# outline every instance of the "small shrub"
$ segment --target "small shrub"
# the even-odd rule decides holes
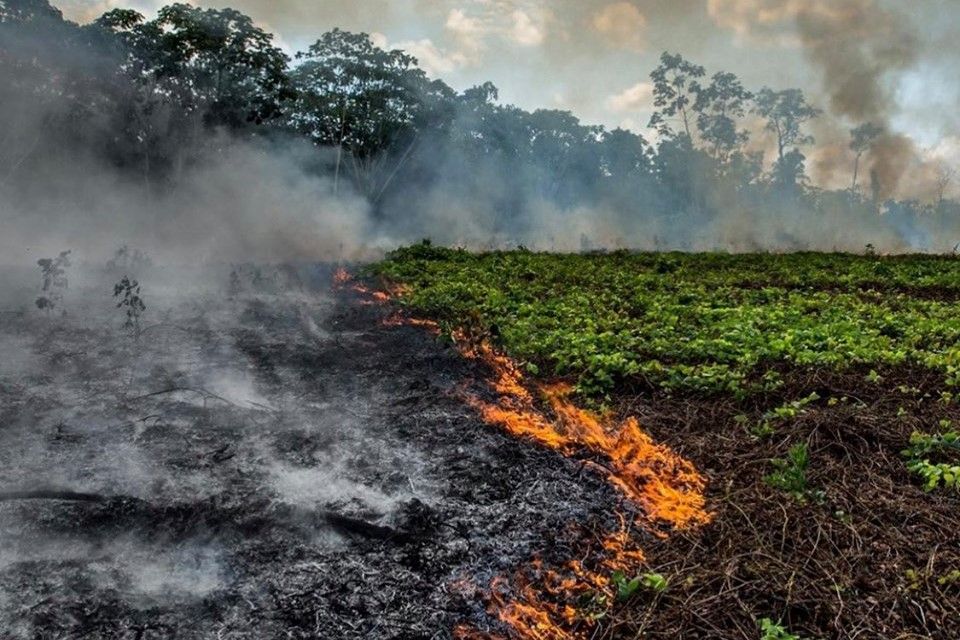
[[[812,403],[820,400],[820,396],[816,392],[812,392],[809,396],[788,402],[765,413],[760,424],[753,428],[752,433],[756,438],[763,438],[772,435],[776,430],[776,426],[783,423],[798,417],[806,412],[806,407]]]
[[[798,443],[790,448],[786,459],[774,459],[770,461],[776,470],[764,478],[765,482],[771,487],[788,493],[797,500],[804,501],[811,496],[821,499],[822,495],[818,492],[812,492],[808,487],[806,474],[809,464],[809,455],[806,443]]]
[[[131,280],[125,275],[114,287],[114,297],[120,299],[116,306],[119,308],[124,308],[126,318],[124,327],[132,331],[135,338],[139,339],[141,332],[140,318],[146,307],[141,297],[141,287],[137,280]]]
[[[113,271],[138,271],[139,269],[148,268],[153,265],[152,259],[144,252],[138,249],[131,249],[125,243],[115,251],[114,255],[106,264],[107,269]]]
[[[66,270],[70,265],[69,257],[71,250],[61,252],[56,258],[48,258],[40,259],[36,262],[41,269],[42,282],[41,293],[34,304],[49,315],[62,301],[64,293],[68,287],[68,281]]]
[[[800,637],[789,632],[783,625],[768,618],[763,618],[758,621],[761,633],[760,640],[802,640]]]
[[[931,461],[931,458],[947,456],[953,454],[954,458],[960,451],[960,433],[951,430],[940,434],[933,434],[914,432],[911,437],[909,446],[900,453],[907,459],[907,468],[910,472],[923,480],[925,491],[932,491],[941,486],[945,488],[960,491],[960,465],[951,460]],[[941,421],[941,428],[948,429],[952,424],[948,421]]]
[[[668,583],[667,579],[662,575],[658,573],[648,573],[637,576],[631,579],[627,579],[626,575],[621,571],[617,571],[612,574],[611,578],[616,590],[616,599],[619,601],[625,601],[632,597],[642,587],[656,593],[660,593],[666,590]]]

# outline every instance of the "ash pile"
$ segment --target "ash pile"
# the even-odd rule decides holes
[[[542,553],[568,558],[584,534],[569,523],[609,530],[617,497],[607,483],[575,461],[518,440],[484,423],[456,391],[489,374],[425,331],[382,322],[389,310],[365,303],[352,291],[330,291],[331,268],[311,266],[297,269],[248,267],[225,274],[164,274],[160,268],[140,281],[146,312],[135,336],[118,315],[107,278],[90,274],[61,301],[66,315],[16,307],[28,287],[3,292],[0,334],[0,638],[449,638],[459,624],[494,632],[504,631],[480,596],[492,581]]]

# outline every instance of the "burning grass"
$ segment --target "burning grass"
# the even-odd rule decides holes
[[[960,551],[952,531],[960,497],[954,489],[957,362],[958,262],[952,258],[820,256],[655,256],[651,255],[561,256],[521,252],[478,255],[419,247],[399,252],[373,271],[408,288],[398,300],[411,312],[437,322],[435,330],[450,336],[464,355],[487,364],[489,392],[465,397],[488,423],[577,459],[604,476],[636,510],[622,530],[594,536],[570,561],[539,556],[493,585],[489,595],[491,610],[509,625],[505,637],[553,640],[635,638],[755,638],[765,633],[786,637],[953,638],[960,609]],[[613,567],[664,577],[665,590],[646,597],[620,598],[623,574],[613,575]],[[607,411],[587,411],[573,401],[601,400]],[[626,543],[599,554],[605,534]]]
[[[496,577],[483,595],[492,614],[505,624],[513,637],[529,640],[572,640],[582,637],[623,594],[625,576],[639,575],[646,559],[634,533],[635,526],[664,538],[670,531],[703,525],[710,521],[703,494],[706,482],[692,464],[642,431],[635,417],[618,420],[580,408],[572,401],[572,386],[562,382],[534,383],[527,381],[515,362],[484,339],[475,340],[463,329],[452,333],[453,344],[465,358],[481,361],[489,371],[487,385],[490,398],[467,389],[462,392],[465,400],[488,422],[519,438],[529,440],[567,456],[580,457],[622,493],[630,509],[618,512],[620,528],[592,537],[585,537],[581,555],[554,568],[538,556],[509,576]],[[394,313],[384,319],[384,326],[420,326],[439,334],[439,327],[432,321]],[[368,301],[381,302],[395,294],[373,291],[360,283],[353,283],[350,287]],[[456,629],[457,638],[496,638],[465,625]],[[345,287],[350,279],[338,272],[334,286]],[[640,577],[633,579],[631,590],[639,586]]]

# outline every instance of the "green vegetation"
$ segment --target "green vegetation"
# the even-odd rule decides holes
[[[960,491],[960,464],[953,460],[931,462],[931,458],[953,455],[955,459],[960,451],[960,433],[952,430],[941,434],[931,434],[916,432],[911,436],[910,446],[902,451],[902,455],[908,459],[906,468],[923,480],[925,490],[932,491],[941,486],[946,488]],[[947,422],[940,425],[946,429],[951,425]]]
[[[960,382],[960,258],[919,256],[889,257],[818,254],[763,255],[614,253],[591,255],[538,254],[523,250],[482,254],[439,248],[426,243],[396,251],[373,269],[377,274],[411,288],[400,299],[414,311],[440,320],[447,329],[467,323],[477,330],[490,331],[509,353],[544,374],[576,378],[580,393],[601,398],[620,385],[638,383],[685,391],[749,393],[780,386],[783,366],[829,368],[870,367],[867,382],[881,382],[877,369],[907,363],[941,371],[947,387]],[[802,405],[784,410],[800,412]]]
[[[655,593],[662,593],[668,588],[668,581],[662,574],[656,573],[647,573],[628,579],[623,571],[617,571],[612,574],[611,578],[617,592],[616,597],[618,601],[624,601],[630,599],[641,587]]]
[[[761,633],[760,640],[801,640],[800,637],[789,632],[783,625],[774,622],[768,618],[763,618],[758,621]]]
[[[765,477],[765,481],[769,486],[787,493],[800,501],[806,501],[807,497],[822,498],[820,494],[809,489],[806,476],[809,463],[809,455],[807,445],[803,443],[798,443],[790,448],[786,459],[773,459],[771,463],[775,470]]]

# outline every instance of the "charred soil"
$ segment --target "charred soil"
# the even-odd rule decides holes
[[[484,423],[462,400],[461,390],[489,373],[418,327],[385,325],[388,309],[361,304],[353,292],[247,295],[219,303],[171,303],[171,311],[139,341],[77,309],[65,318],[37,319],[27,313],[4,314],[1,327],[8,355],[19,355],[23,365],[4,369],[0,395],[0,480],[0,637],[213,638],[446,638],[462,623],[499,633],[505,627],[490,613],[480,589],[541,553],[566,557],[583,551],[584,532],[614,527],[617,493],[581,463],[507,435]]]

